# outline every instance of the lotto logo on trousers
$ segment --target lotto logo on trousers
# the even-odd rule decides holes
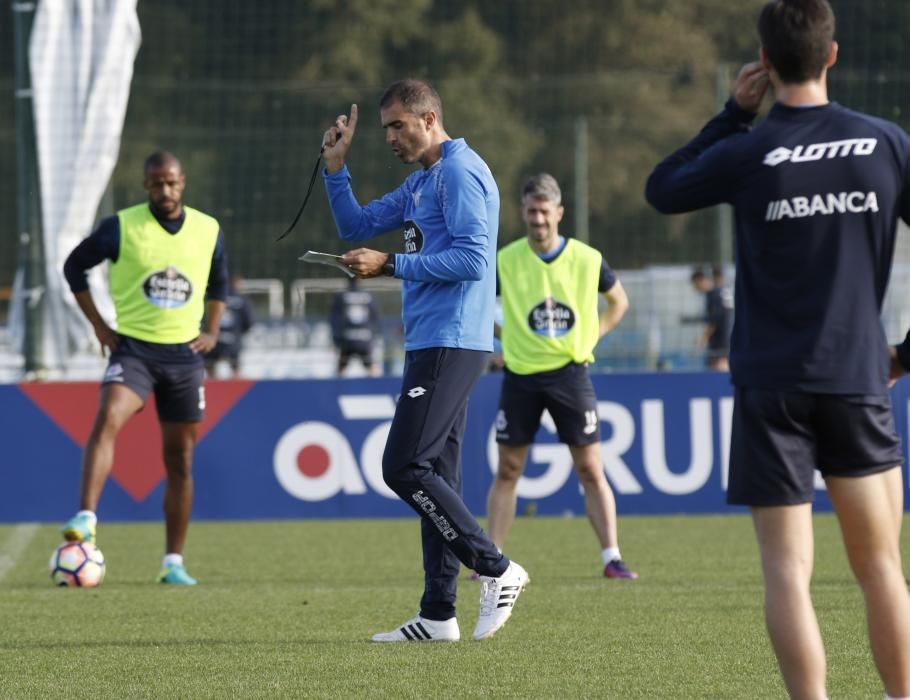
[[[451,541],[457,538],[458,534],[451,526],[447,519],[438,513],[436,504],[431,501],[421,490],[412,495],[412,498],[436,526],[446,541]]]

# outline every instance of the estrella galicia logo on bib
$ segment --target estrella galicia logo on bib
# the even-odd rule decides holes
[[[192,296],[192,282],[172,265],[163,270],[155,272],[148,276],[143,284],[143,291],[147,300],[159,308],[179,308],[186,304]]]
[[[422,231],[414,221],[409,219],[404,224],[403,230],[404,254],[418,253],[423,249],[424,237]]]
[[[544,301],[533,308],[528,315],[528,324],[532,332],[538,335],[552,338],[564,336],[572,329],[575,323],[575,315],[571,308],[559,302],[551,297],[547,297]]]

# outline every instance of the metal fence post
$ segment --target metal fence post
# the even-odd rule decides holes
[[[590,239],[589,230],[589,202],[588,195],[589,191],[588,174],[588,128],[586,116],[579,116],[575,124],[575,156],[574,160],[575,200],[574,212],[576,223],[574,235],[578,240],[588,243]]]
[[[17,158],[17,198],[19,246],[18,271],[22,278],[24,331],[24,365],[27,378],[37,378],[45,372],[42,355],[44,337],[42,324],[45,301],[45,276],[40,203],[40,187],[38,172],[32,92],[29,61],[29,42],[37,3],[13,1],[12,5],[15,43],[15,111]]]

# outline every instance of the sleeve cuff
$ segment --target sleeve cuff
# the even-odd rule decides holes
[[[757,115],[758,114],[743,109],[739,106],[735,99],[731,96],[725,104],[724,111],[728,113],[734,121],[740,124],[749,125],[753,122]]]
[[[322,168],[323,179],[327,182],[342,182],[348,180],[350,177],[346,164],[344,164],[341,169],[340,169],[334,173],[329,173],[324,165]]]

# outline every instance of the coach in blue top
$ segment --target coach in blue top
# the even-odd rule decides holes
[[[362,279],[385,274],[401,278],[406,358],[402,388],[383,457],[383,475],[387,484],[421,516],[425,588],[418,615],[394,630],[373,636],[376,642],[457,641],[461,636],[454,612],[459,561],[482,575],[480,615],[472,638],[488,639],[506,622],[528,578],[524,569],[501,554],[463,503],[460,452],[469,392],[486,366],[493,346],[493,312],[495,296],[495,261],[500,200],[497,186],[486,163],[462,139],[452,140],[444,130],[442,104],[437,92],[424,81],[404,80],[392,84],[380,99],[380,116],[388,144],[401,162],[421,164],[396,190],[362,207],[351,192],[351,176],[343,163],[357,125],[357,106],[352,104],[350,116],[340,115],[324,136],[325,186],[339,233],[344,240],[360,241],[397,228],[403,229],[403,254],[389,254],[361,247],[344,255],[342,260]]]
[[[646,199],[662,213],[679,213],[727,201],[735,207],[737,269],[735,295],[736,311],[730,356],[735,395],[728,501],[751,506],[765,580],[765,617],[784,680],[792,698],[826,698],[826,658],[810,596],[813,544],[811,508],[815,467],[821,472],[842,529],[850,564],[864,594],[872,653],[889,696],[910,697],[910,598],[902,571],[899,538],[903,510],[902,459],[888,398],[889,351],[879,318],[890,270],[898,217],[910,223],[910,138],[896,126],[827,101],[826,74],[837,58],[833,11],[826,0],[776,0],[765,5],[759,17],[760,61],[745,65],[734,82],[732,100],[693,140],[658,165],[647,182]],[[777,101],[759,127],[749,128],[769,83]]]

